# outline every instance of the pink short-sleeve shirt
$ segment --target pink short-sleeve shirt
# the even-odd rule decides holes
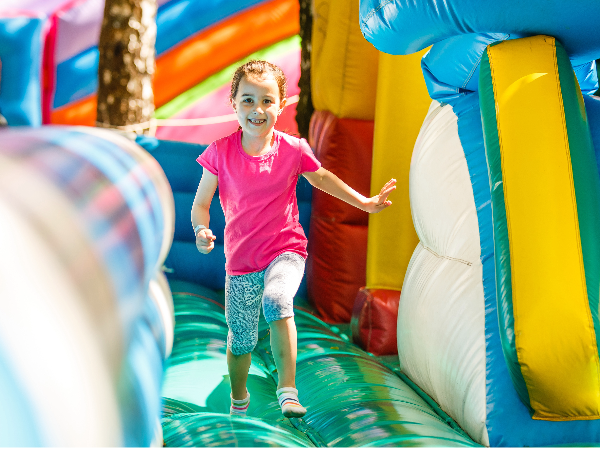
[[[197,162],[212,173],[218,176],[219,195],[226,222],[224,240],[227,275],[238,275],[260,271],[267,267],[275,257],[284,252],[294,252],[306,258],[307,239],[300,224],[296,196],[296,186],[300,173],[317,171],[321,166],[306,141],[275,131],[272,149],[264,155],[251,156],[244,152],[241,143],[241,130],[214,142],[197,158]]]

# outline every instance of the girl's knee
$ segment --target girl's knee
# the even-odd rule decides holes
[[[281,332],[287,329],[294,328],[294,330],[296,326],[294,320],[294,316],[288,316],[286,317],[278,318],[269,322],[268,323],[271,330],[277,332],[277,331]]]
[[[256,346],[258,341],[257,337],[253,338],[244,337],[236,336],[231,332],[228,336],[227,345],[231,353],[235,356],[241,356],[248,353],[252,352]]]
[[[255,343],[251,345],[245,344],[228,346],[231,352],[234,356],[242,356],[246,354],[251,353],[254,349],[256,345],[256,343]]]
[[[266,321],[270,323],[287,318],[294,317],[293,304],[293,298],[286,298],[282,296],[281,297],[277,296],[276,298],[265,298],[263,305],[263,310]]]

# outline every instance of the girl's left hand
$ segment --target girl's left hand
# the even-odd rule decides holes
[[[392,179],[385,184],[378,195],[377,195],[368,199],[365,205],[365,211],[372,213],[377,213],[390,206],[393,203],[387,199],[391,192],[396,189],[396,180],[392,178]]]

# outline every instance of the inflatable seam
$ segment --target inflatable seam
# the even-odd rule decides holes
[[[483,52],[478,58],[476,62],[473,66],[470,72],[466,78],[462,86],[461,87],[462,89],[466,89],[466,87],[473,76],[475,72],[480,65],[481,60],[483,56]]]
[[[388,0],[380,4],[378,8],[374,9],[364,18],[362,22],[366,25],[366,22],[368,22],[368,20],[380,10],[393,1],[394,0]]]
[[[476,62],[473,66],[471,71],[465,80],[462,86],[461,87],[462,89],[466,89],[466,87],[472,78],[477,69],[480,67],[481,59],[482,59],[485,52],[484,52],[482,53],[481,53]],[[507,33],[501,38],[499,40],[503,41],[507,40],[510,36],[511,35]],[[459,92],[458,88],[456,92]]]
[[[421,242],[422,247],[425,249],[435,256],[442,259],[445,259],[461,263],[472,267],[473,263],[462,259],[444,255],[440,255],[430,248],[425,245]]]

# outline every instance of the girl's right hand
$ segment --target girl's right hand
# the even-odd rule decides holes
[[[214,242],[216,238],[210,229],[202,229],[197,233],[196,238],[196,246],[200,253],[207,254],[213,250],[214,246]]]

